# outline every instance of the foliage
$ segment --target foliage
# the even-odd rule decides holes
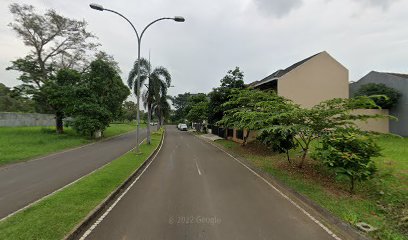
[[[370,83],[362,85],[355,94],[355,96],[368,96],[372,98],[378,106],[385,109],[389,109],[393,107],[397,104],[400,97],[401,97],[401,93],[393,88],[389,87],[384,84],[380,83]]]
[[[137,77],[139,73],[138,64],[139,66],[139,61],[135,61],[134,65],[128,76],[128,84],[129,88],[134,90],[135,95],[138,95],[142,86],[147,80],[147,90],[143,94],[142,98],[144,103],[145,109],[147,106],[148,112],[148,124],[152,118],[153,108],[153,104],[155,104],[159,120],[159,124],[163,123],[163,115],[168,115],[167,111],[169,108],[167,100],[167,90],[171,83],[171,76],[168,70],[164,67],[160,66],[153,69],[149,61],[141,57],[140,62],[140,84],[141,85],[137,86]],[[147,135],[147,142],[150,143],[150,123],[147,126],[148,137]]]
[[[266,130],[290,131],[295,133],[295,140],[302,149],[303,153],[299,167],[302,167],[305,159],[310,147],[310,143],[314,140],[319,138],[325,133],[333,131],[337,129],[355,125],[355,120],[366,120],[370,118],[381,118],[386,116],[380,115],[374,115],[354,114],[352,110],[363,107],[376,107],[374,101],[367,97],[358,97],[351,99],[342,99],[338,98],[325,101],[322,102],[309,109],[307,108],[295,107],[290,111],[284,112],[273,118],[278,124],[266,128]],[[269,121],[266,118],[265,121]]]
[[[244,138],[243,146],[246,144],[248,136],[251,130],[259,130],[274,124],[279,124],[274,119],[277,115],[291,110],[295,105],[288,100],[278,95],[274,92],[268,92],[251,89],[236,89],[231,91],[230,99],[228,102],[224,103],[222,107],[226,110],[223,117],[217,124],[227,127],[239,129],[248,129],[247,134]]]
[[[313,157],[322,161],[324,165],[335,170],[339,174],[346,175],[350,180],[350,192],[353,193],[356,180],[357,181],[361,181],[366,180],[374,174],[376,170],[372,157],[380,156],[380,148],[368,135],[362,134],[357,130],[353,128],[346,128],[344,129],[339,129],[323,136],[321,140],[321,146],[317,147],[313,155]]]
[[[13,60],[11,66],[6,69],[22,72],[18,79],[23,83],[17,89],[25,95],[32,96],[36,104],[36,111],[46,113],[55,113],[57,120],[61,118],[61,109],[55,109],[49,104],[55,100],[49,99],[49,88],[53,88],[56,86],[50,86],[56,78],[56,72],[62,69],[74,69],[81,72],[88,67],[88,52],[92,51],[99,45],[91,41],[96,37],[86,30],[87,23],[84,20],[80,21],[68,18],[58,14],[55,10],[49,9],[43,14],[38,13],[32,5],[14,3],[10,5],[10,11],[14,17],[14,21],[8,25],[22,38],[24,44],[31,50],[26,56]],[[58,125],[62,122],[56,121]],[[63,130],[57,126],[57,129]]]
[[[47,82],[40,87],[41,94],[47,96],[47,101],[50,106],[54,109],[56,117],[56,129],[57,133],[63,133],[63,118],[65,117],[66,113],[76,99],[76,97],[74,94],[76,88],[80,82],[81,74],[75,70],[71,69],[60,69],[57,73],[55,79]]]
[[[192,94],[188,92],[181,94],[179,94],[171,98],[172,103],[175,109],[175,111],[173,119],[174,122],[181,122],[185,120],[188,113],[187,109],[188,101],[190,97]]]
[[[6,86],[4,84],[0,83],[0,111],[7,112],[33,112],[35,111],[34,106],[34,102],[30,99],[29,98],[22,95],[20,93],[17,88],[12,90]]]
[[[201,124],[204,120],[207,120],[208,106],[208,100],[204,101],[202,101],[197,103],[193,105],[186,116],[189,121]]]
[[[214,90],[208,94],[210,99],[209,104],[209,111],[208,121],[211,125],[221,120],[224,115],[224,111],[227,110],[223,106],[224,103],[228,102],[233,89],[242,89],[245,87],[243,79],[243,72],[237,67],[233,70],[229,70],[226,75],[221,81],[221,86],[213,89]]]
[[[71,106],[73,107],[69,111],[74,118],[73,127],[82,134],[90,136],[95,132],[99,130],[103,132],[112,120],[116,118],[120,114],[123,101],[125,100],[130,93],[128,88],[123,84],[121,79],[116,70],[108,63],[102,60],[96,60],[91,63],[89,72],[85,74],[75,91],[75,101]]]
[[[126,120],[130,122],[136,120],[137,114],[137,104],[132,101],[125,101],[122,106],[122,109],[121,113],[120,118]]]
[[[289,152],[289,150],[293,149],[297,147],[297,145],[294,139],[295,139],[295,132],[291,131],[291,129],[268,129],[270,130],[265,130],[261,132],[261,134],[257,137],[260,141],[271,149],[275,152],[281,153],[285,153],[287,157],[288,162],[291,163]]]

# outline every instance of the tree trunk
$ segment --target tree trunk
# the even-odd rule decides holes
[[[304,163],[306,156],[308,152],[308,148],[304,149],[303,148],[303,153],[301,161],[301,163],[299,164],[299,168],[303,168]]]
[[[353,194],[354,192],[355,181],[353,176],[350,176],[351,183],[350,190],[350,194]]]
[[[150,131],[151,115],[151,104],[148,104],[148,116],[147,131],[147,144],[150,144],[151,143],[150,136]]]
[[[56,112],[56,118],[55,116],[56,122],[56,133],[58,134],[62,134],[64,132],[63,125],[63,118],[64,116],[62,112]]]
[[[250,132],[250,130],[247,130],[246,134],[245,135],[243,140],[244,140],[242,144],[242,146],[248,145],[247,144],[247,140],[249,136]]]
[[[291,163],[291,162],[289,154],[289,150],[287,149],[286,148],[286,153],[287,159],[289,163],[290,165]]]

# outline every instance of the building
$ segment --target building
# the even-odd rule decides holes
[[[349,94],[348,85],[349,85],[348,74],[348,69],[346,68],[340,63],[325,51],[323,51],[300,61],[284,69],[278,70],[270,75],[260,80],[249,84],[249,87],[256,88],[262,90],[275,90],[278,95],[288,98],[304,107],[311,107],[325,100],[336,98],[348,98]]]
[[[345,67],[325,51],[323,51],[302,60],[284,69],[278,70],[263,79],[250,83],[247,87],[263,90],[274,90],[277,94],[293,101],[303,107],[309,108],[323,101],[335,98],[349,98],[349,78],[348,69]],[[388,119],[371,119],[366,122],[356,121],[357,126],[366,131],[375,131],[385,133],[389,132],[389,127]],[[221,135],[238,142],[242,142],[247,132],[246,130],[227,129],[225,135],[223,130]],[[388,115],[388,111],[376,109],[359,109],[354,112],[357,114],[379,114]],[[253,140],[256,136],[256,132],[250,131],[248,139]]]
[[[389,110],[389,114],[398,118],[398,121],[389,121],[389,129],[391,133],[397,134],[403,136],[408,136],[408,78],[408,74],[390,73],[372,71],[366,75],[356,82],[350,84],[349,90],[350,92],[350,96],[354,96],[356,92],[362,85],[370,83],[380,83],[384,84],[389,87],[393,88],[399,91],[402,95],[398,102],[396,106]]]

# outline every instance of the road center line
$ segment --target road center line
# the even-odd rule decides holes
[[[198,173],[200,174],[198,175],[202,175],[197,162],[197,159],[195,159],[195,161]]]

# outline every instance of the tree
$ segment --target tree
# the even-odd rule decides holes
[[[359,88],[355,94],[355,96],[367,96],[372,98],[376,104],[382,108],[387,109],[389,109],[393,107],[397,104],[400,97],[401,97],[401,93],[398,91],[381,83],[369,83],[363,85]]]
[[[53,109],[48,104],[47,94],[41,92],[41,86],[53,80],[57,71],[66,68],[77,70],[81,72],[89,65],[87,55],[89,51],[93,51],[98,45],[91,41],[96,37],[86,30],[87,23],[84,21],[80,21],[64,17],[51,9],[47,10],[45,14],[39,14],[32,5],[18,4],[15,3],[10,5],[10,11],[14,17],[14,22],[10,23],[9,25],[23,41],[25,45],[31,49],[30,53],[23,57],[13,61],[11,66],[6,70],[16,70],[21,72],[19,79],[23,82],[19,89],[29,95],[31,94],[41,108],[37,109],[43,112],[50,112],[57,113],[58,109]]]
[[[274,92],[269,92],[252,89],[235,89],[231,91],[229,102],[228,101],[221,106],[225,109],[223,118],[216,124],[227,127],[239,129],[246,129],[247,131],[242,145],[246,145],[250,132],[254,130],[261,130],[271,125],[278,124],[278,122],[272,119],[279,114],[292,110],[295,106],[292,102],[278,95]]]
[[[47,96],[47,102],[54,110],[56,118],[56,132],[60,134],[63,133],[63,119],[65,118],[66,114],[74,101],[76,101],[76,97],[74,94],[79,83],[80,83],[81,75],[78,71],[71,69],[60,69],[57,73],[55,79],[47,82],[40,87],[40,91],[43,95]]]
[[[375,115],[354,114],[352,110],[360,108],[373,108],[377,107],[374,101],[367,97],[357,97],[359,98],[347,99],[342,99],[338,98],[325,101],[322,102],[309,109],[298,107],[294,108],[290,111],[282,113],[272,119],[279,123],[271,126],[265,129],[271,131],[278,131],[291,132],[295,133],[295,141],[301,148],[303,152],[299,167],[302,168],[307,154],[309,150],[311,142],[316,139],[329,132],[337,130],[337,129],[355,125],[355,120],[366,120],[372,118],[379,118],[388,117],[379,114]]]
[[[122,110],[122,115],[124,119],[130,122],[136,120],[137,114],[137,104],[132,101],[126,101],[123,103]]]
[[[183,121],[185,120],[188,113],[186,109],[188,102],[188,100],[192,94],[189,93],[189,92],[185,92],[187,93],[179,94],[171,98],[172,103],[175,109],[174,117],[174,121]]]
[[[138,66],[138,61],[135,62],[133,68],[130,72],[128,78],[128,85],[130,89],[133,89],[136,96],[139,91],[140,93],[140,89],[147,80],[149,88],[143,94],[142,98],[144,102],[145,106],[148,110],[148,121],[149,123],[152,116],[152,106],[155,101],[160,108],[160,95],[163,95],[164,92],[167,93],[167,89],[171,83],[171,76],[167,69],[161,66],[157,67],[153,69],[149,61],[143,58],[140,61],[140,86],[137,86]],[[150,145],[150,126],[148,123],[147,128],[147,141]]]
[[[209,113],[208,120],[210,124],[214,124],[222,119],[225,110],[222,105],[227,102],[231,93],[232,89],[242,89],[245,87],[243,79],[243,72],[237,67],[233,70],[229,70],[226,75],[221,81],[221,86],[213,89],[213,90],[209,95],[210,100],[209,105]]]
[[[367,179],[375,173],[376,169],[375,165],[372,159],[372,157],[380,156],[380,148],[372,139],[369,135],[363,134],[358,130],[354,128],[346,128],[342,129],[338,129],[323,136],[320,144],[312,155],[313,157],[322,161],[324,165],[334,170],[338,174],[346,175],[350,180],[350,193],[354,193],[355,183],[357,181],[362,181]]]
[[[34,108],[35,106],[34,101],[29,98],[21,94],[21,92],[17,89],[13,89],[13,90],[1,83],[0,84],[0,111],[9,112],[34,112],[35,110]]]
[[[273,151],[276,152],[281,153],[285,153],[287,157],[289,164],[291,164],[290,155],[289,156],[289,151],[297,147],[297,144],[294,139],[295,139],[295,132],[291,131],[291,129],[271,129],[267,130],[261,131],[261,133],[257,138],[264,144]]]
[[[171,97],[167,95],[166,96],[166,92],[163,92],[159,97],[159,101],[155,101],[152,106],[153,111],[158,118],[158,122],[157,129],[158,131],[160,128],[164,123],[164,119],[170,117],[170,113],[171,109],[168,99],[171,99]]]
[[[75,91],[75,97],[76,101],[71,105],[73,107],[69,111],[74,119],[73,126],[77,131],[85,135],[91,136],[97,131],[104,131],[111,121],[117,117],[120,114],[123,102],[130,93],[129,89],[124,85],[118,73],[109,63],[102,60],[94,60],[90,66],[90,71],[83,75],[81,82]]]
[[[187,120],[198,124],[199,125],[199,129],[202,129],[201,128],[203,121],[208,119],[208,108],[209,102],[205,94],[198,94],[190,97],[189,104],[189,108],[187,116],[186,115]]]

